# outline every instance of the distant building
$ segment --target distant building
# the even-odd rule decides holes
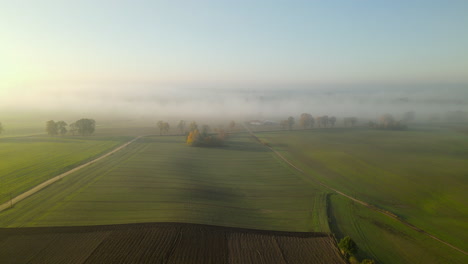
[[[252,120],[247,123],[250,125],[263,125],[263,122],[259,120]]]
[[[250,125],[254,125],[258,126],[263,125],[275,125],[279,123],[273,121],[267,120],[252,120],[247,123]]]

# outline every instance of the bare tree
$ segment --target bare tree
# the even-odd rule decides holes
[[[184,120],[180,120],[177,126],[178,129],[180,130],[181,134],[184,134],[185,130],[185,126],[186,124]]]
[[[4,130],[2,123],[0,121],[0,133],[1,135]]]
[[[294,117],[290,116],[289,118],[288,116],[287,122],[288,120],[288,124],[289,130],[291,130],[293,125],[294,125],[295,121]]]

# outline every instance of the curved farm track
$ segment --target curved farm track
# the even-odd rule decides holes
[[[336,193],[349,199],[366,207],[370,209],[378,212],[398,221],[412,229],[425,235],[461,253],[468,255],[468,252],[433,235],[422,229],[421,229],[402,219],[393,213],[386,210],[381,209],[373,205],[361,200],[355,198],[325,184],[319,181],[312,178],[313,177],[307,177],[316,183]],[[293,164],[281,154],[275,150],[269,145],[262,142],[248,127],[244,126],[248,133],[252,135],[257,141],[263,144],[273,152],[281,159],[285,162],[290,166],[301,173],[308,176],[305,172]]]
[[[65,227],[13,228],[6,228],[0,229],[0,263],[139,263],[171,263],[216,264],[229,263],[236,264],[263,263],[267,264],[328,263],[345,264],[333,237],[326,233],[303,233],[254,230],[193,224],[169,223],[149,223],[145,224],[134,224],[99,226]]]

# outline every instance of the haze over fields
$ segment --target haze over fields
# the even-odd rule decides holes
[[[237,0],[150,0],[41,0],[0,2],[0,263],[222,263],[348,263],[353,264],[468,263],[468,15],[468,0],[315,0]]]
[[[288,115],[307,110],[314,114],[360,115],[372,118],[387,112],[394,114],[410,111],[430,115],[459,110],[467,112],[468,84],[468,35],[464,27],[468,22],[466,1],[298,1],[289,2],[279,1],[145,1],[82,1],[75,3],[64,1],[25,1],[3,3],[0,12],[0,23],[9,26],[0,28],[2,43],[0,50],[0,108],[1,112],[67,112],[91,115],[110,114],[128,117],[149,116],[185,118],[189,114],[196,116],[227,115],[257,118]],[[8,118],[7,114],[1,114],[0,118]]]
[[[205,117],[244,117],[257,118],[280,117],[296,114],[306,110],[318,115],[327,114],[340,116],[355,115],[368,118],[376,118],[380,115],[390,113],[398,115],[408,111],[414,111],[426,119],[431,115],[437,114],[442,115],[449,111],[468,111],[468,87],[460,84],[433,84],[410,89],[404,86],[377,88],[373,85],[364,85],[357,87],[321,85],[305,85],[288,87],[284,86],[254,87],[230,87],[219,89],[211,85],[200,87],[148,84],[122,85],[116,84],[110,89],[107,85],[90,88],[76,87],[67,89],[51,88],[36,89],[27,93],[13,91],[6,97],[0,98],[1,109],[5,111],[27,112],[40,111],[48,112],[75,113],[128,117],[188,118]]]

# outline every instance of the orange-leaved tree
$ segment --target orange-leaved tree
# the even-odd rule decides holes
[[[201,133],[196,126],[192,126],[194,129],[191,130],[187,136],[186,143],[191,146],[212,147],[216,147],[223,146],[224,142],[228,138],[228,133],[223,129],[215,129],[216,133],[208,133],[209,129],[209,126],[203,124]]]
[[[190,131],[187,137],[186,143],[189,145],[193,145],[194,143],[198,142],[200,135],[199,131],[197,130],[199,129],[195,129],[191,131]]]

